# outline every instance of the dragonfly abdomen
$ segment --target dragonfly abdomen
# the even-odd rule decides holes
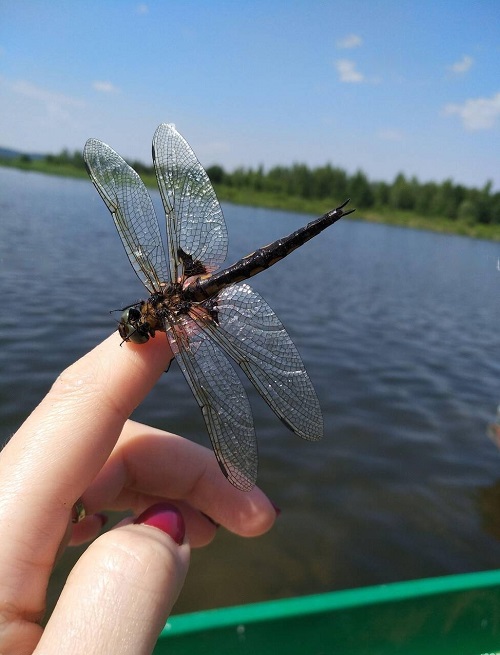
[[[210,276],[198,277],[194,283],[185,289],[185,297],[193,301],[202,301],[214,296],[227,287],[250,278],[273,265],[344,216],[353,213],[354,209],[344,213],[343,209],[349,201],[349,199],[340,206],[292,233],[263,247],[244,257],[230,266]]]

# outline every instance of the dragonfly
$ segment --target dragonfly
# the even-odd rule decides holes
[[[166,218],[166,248],[151,197],[140,177],[113,149],[98,139],[91,138],[86,142],[83,155],[88,174],[111,214],[131,265],[148,292],[148,298],[123,309],[118,329],[124,342],[145,343],[158,332],[165,332],[173,353],[202,412],[218,464],[231,484],[243,491],[252,490],[257,478],[258,455],[256,434],[248,396],[233,363],[239,365],[258,392],[287,427],[305,440],[316,441],[323,436],[323,420],[318,398],[297,349],[281,322],[266,301],[244,281],[268,268],[353,210],[343,210],[349,201],[289,235],[251,253],[228,267],[221,269],[227,255],[228,235],[221,207],[207,173],[189,145],[172,124],[163,123],[155,131],[152,147],[154,168]]]

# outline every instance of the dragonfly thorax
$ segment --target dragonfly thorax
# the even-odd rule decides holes
[[[172,323],[179,315],[188,313],[192,305],[191,301],[186,299],[181,284],[176,283],[168,285],[160,292],[155,292],[146,300],[134,305],[125,308],[121,316],[118,328],[119,333],[123,340],[141,344],[146,343],[150,337],[154,337],[156,331],[166,331],[166,325]]]

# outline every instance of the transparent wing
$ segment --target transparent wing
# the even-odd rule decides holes
[[[209,178],[190,146],[176,130],[174,125],[164,123],[157,128],[153,140],[153,157],[158,183],[166,214],[171,272],[171,279],[176,280],[181,277],[215,271],[227,257],[227,230],[221,208]]]
[[[96,139],[89,139],[85,144],[83,156],[89,176],[110,211],[128,257],[138,277],[151,292],[159,290],[162,284],[170,281],[167,263],[157,218],[150,195],[138,174],[111,147]]]
[[[279,319],[266,301],[246,284],[230,286],[220,293],[210,306],[210,310],[217,318],[218,324],[200,320],[200,325],[211,334],[213,338],[240,366],[264,399],[281,420],[295,433],[306,440],[315,441],[321,439],[323,432],[323,419],[318,399],[297,349]]]
[[[224,474],[233,485],[241,490],[248,491],[256,484],[258,460],[257,445],[250,405],[245,391],[233,367],[223,352],[216,347],[208,334],[200,330],[196,323],[185,314],[167,332],[172,349],[188,383],[202,411],[217,460]]]

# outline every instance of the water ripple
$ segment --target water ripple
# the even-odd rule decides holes
[[[179,611],[432,575],[497,567],[500,562],[500,528],[495,518],[500,496],[500,456],[485,434],[500,399],[498,246],[492,243],[345,220],[296,252],[278,266],[252,279],[252,285],[266,297],[289,331],[301,353],[319,395],[324,414],[325,439],[317,444],[306,443],[289,433],[250,389],[261,454],[259,482],[283,511],[277,529],[255,542],[221,534],[210,548],[194,555],[191,575],[177,607]],[[0,169],[0,204],[3,210],[0,234],[3,304],[0,350],[2,437],[7,439],[44,394],[59,372],[115,328],[109,310],[140,299],[144,293],[125,257],[111,221],[90,183]],[[172,367],[134,415],[139,419],[208,444],[204,425],[179,371]],[[311,217],[226,205],[225,210],[230,237],[230,261],[297,228]]]

